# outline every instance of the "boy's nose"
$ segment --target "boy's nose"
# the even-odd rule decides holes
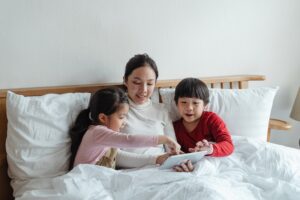
[[[187,111],[188,110],[192,110],[193,108],[192,104],[191,103],[187,103],[186,106]]]

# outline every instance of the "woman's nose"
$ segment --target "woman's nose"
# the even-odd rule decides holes
[[[142,84],[140,87],[140,91],[144,92],[144,94],[147,90],[147,84]]]

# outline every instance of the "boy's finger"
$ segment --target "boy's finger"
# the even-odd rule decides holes
[[[204,145],[205,146],[209,146],[209,144],[207,140],[205,139],[203,140],[202,141]]]
[[[202,141],[198,141],[196,144],[197,147],[201,147],[204,146],[203,142]]]

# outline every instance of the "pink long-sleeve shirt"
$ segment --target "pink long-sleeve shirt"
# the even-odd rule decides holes
[[[103,157],[107,150],[112,147],[117,148],[130,148],[147,147],[156,146],[158,143],[158,136],[140,135],[131,135],[118,132],[112,130],[106,127],[101,125],[95,126],[90,126],[86,132],[83,137],[75,158],[74,165],[75,166],[79,164],[94,164]]]

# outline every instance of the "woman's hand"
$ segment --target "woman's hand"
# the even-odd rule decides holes
[[[173,154],[178,154],[180,153],[180,149],[181,147],[175,140],[170,137],[164,135],[160,135],[159,138],[158,143],[161,144],[166,144],[169,149],[170,149],[170,153]]]
[[[171,156],[171,154],[167,153],[160,155],[156,158],[156,164],[157,164],[161,165],[167,158]]]
[[[179,165],[173,167],[173,169],[177,172],[190,172],[194,170],[194,167],[191,161],[192,160],[188,160],[184,162]]]
[[[193,148],[189,148],[189,152],[207,151],[207,153],[208,155],[213,153],[213,147],[212,143],[209,143],[205,138],[204,140],[197,142],[195,147]]]

